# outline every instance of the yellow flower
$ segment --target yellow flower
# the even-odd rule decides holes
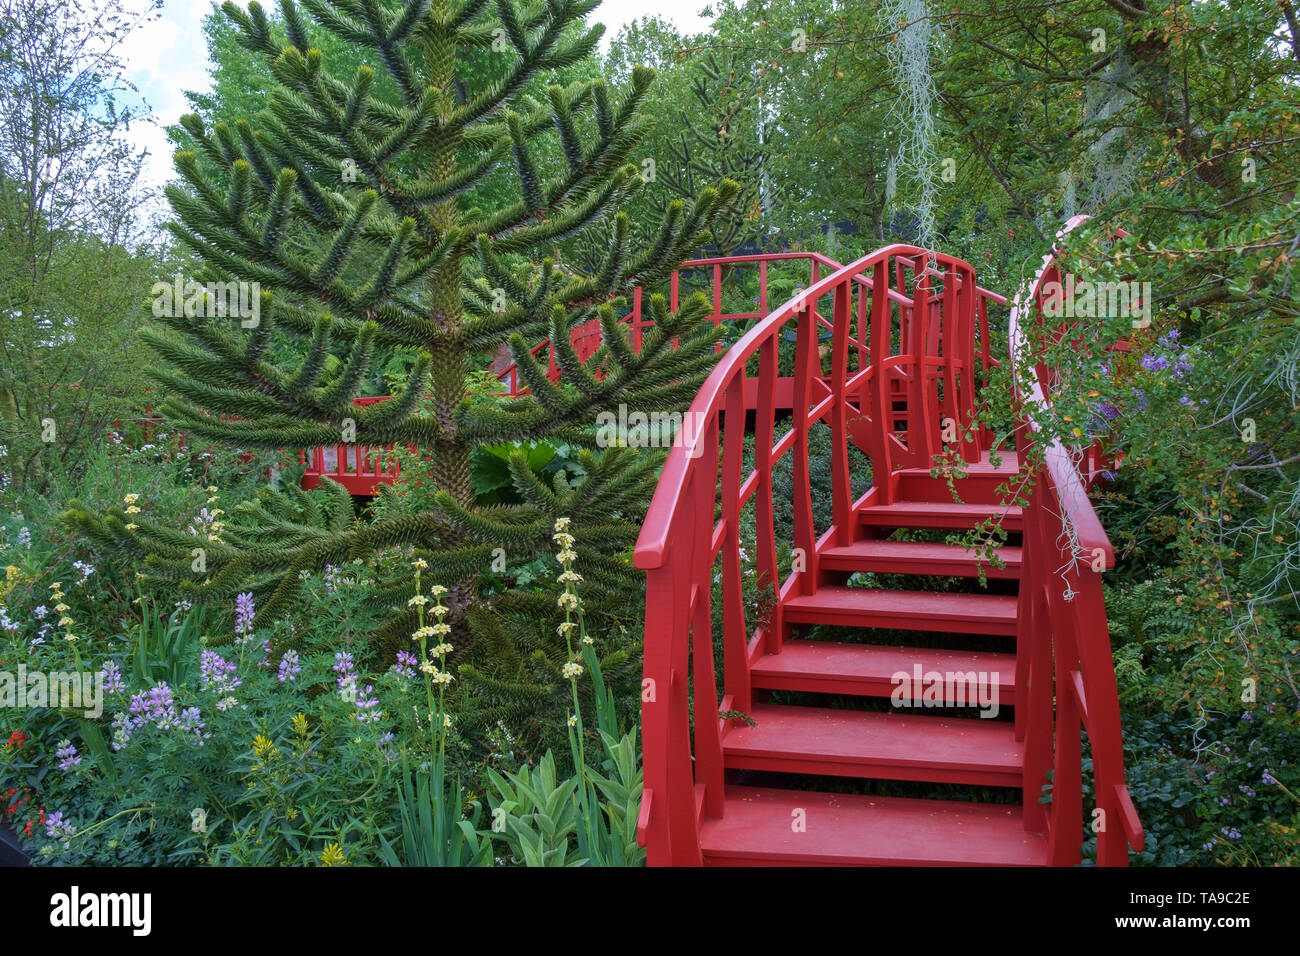
[[[271,740],[262,734],[258,734],[253,741],[253,750],[258,759],[263,761],[275,755],[277,751],[275,746]]]
[[[5,568],[6,578],[9,580],[13,580],[21,575],[21,571],[16,565],[10,565]]]
[[[422,558],[412,562],[411,567],[420,570],[428,569],[428,562]]]
[[[66,615],[64,615],[59,619],[58,624],[59,627],[66,627],[71,625],[76,622],[74,620]]]
[[[322,852],[320,857],[322,867],[342,867],[350,865],[339,844],[337,843],[330,843]]]
[[[218,488],[215,486],[209,486],[205,489],[209,494],[214,494],[218,492]]]
[[[292,725],[294,732],[299,736],[306,736],[308,732],[308,720],[305,714],[300,712],[293,718]]]
[[[137,506],[133,505],[129,505],[125,510],[125,514],[132,515],[140,513],[141,509]]]

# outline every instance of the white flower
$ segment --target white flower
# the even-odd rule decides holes
[[[566,532],[570,525],[570,517],[560,517],[556,519],[554,528],[555,532]]]
[[[199,834],[206,834],[207,830],[207,821],[206,810],[203,808],[195,808],[191,810],[191,826],[192,832]]]
[[[446,594],[448,590],[445,586],[439,585],[433,585],[430,592],[436,597]]]
[[[431,613],[436,617],[440,619],[444,617],[448,613],[449,609],[442,605],[437,605],[431,609]]]
[[[426,625],[412,633],[412,639],[417,641],[431,637],[435,634],[432,626]]]
[[[134,505],[137,500],[139,500],[140,494],[135,493],[125,495],[123,500],[126,505]]]
[[[593,639],[589,636],[584,636],[582,639],[582,643],[585,645],[593,645],[594,643]]]
[[[421,558],[411,563],[411,567],[414,569],[423,570],[428,568],[428,564],[426,560]]]
[[[422,595],[416,595],[408,600],[408,606],[423,606],[428,604],[428,598]]]
[[[567,610],[575,611],[579,608],[580,604],[578,596],[570,592],[565,592],[558,597],[557,604],[558,606]]]
[[[560,624],[557,628],[557,633],[561,636],[566,636],[572,632],[577,630],[579,626],[577,622],[567,621]]]
[[[566,584],[571,583],[575,584],[582,583],[583,579],[580,575],[570,570],[566,570],[556,579],[558,583]]]
[[[576,727],[577,723],[577,719],[576,715],[570,715],[568,718],[568,727]]]
[[[443,635],[451,633],[451,628],[450,624],[440,623],[432,626],[431,630],[434,635]]]
[[[580,676],[584,673],[584,669],[582,665],[575,662],[567,662],[562,669],[562,675],[566,678],[575,678]]]

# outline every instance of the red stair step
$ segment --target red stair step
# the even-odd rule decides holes
[[[896,686],[892,676],[901,672],[912,677],[918,664],[923,673],[997,674],[995,685],[1000,706],[1014,706],[1015,654],[942,650],[930,648],[881,646],[805,640],[784,641],[780,653],[760,657],[750,670],[753,687],[777,690],[881,696],[891,696]]]
[[[963,502],[996,504],[1001,501],[996,489],[1019,476],[1019,460],[1016,452],[1002,452],[1000,468],[993,468],[986,451],[978,462],[967,463],[964,477],[954,478],[954,484]],[[904,468],[897,471],[899,497],[905,500],[922,501],[948,501],[951,497],[947,478],[931,476],[931,468]]]
[[[1018,598],[1004,595],[871,589],[840,586],[822,586],[814,594],[789,597],[782,604],[785,623],[818,623],[850,627],[877,628],[1015,636]]]
[[[958,504],[950,501],[904,501],[881,505],[871,505],[860,508],[858,514],[862,524],[875,527],[934,528],[971,529],[993,515],[1003,515],[1001,526],[1008,531],[1018,531],[1023,529],[1022,508],[1014,505],[1008,506],[997,504],[965,503]]]
[[[879,540],[860,540],[847,545],[828,548],[820,553],[819,562],[821,568],[838,571],[951,576],[977,576],[980,555],[959,545],[939,543]],[[996,553],[1006,566],[999,569],[986,559],[982,562],[987,578],[1017,579],[1020,573],[1022,552],[1020,547],[996,548]]]
[[[874,712],[754,703],[750,715],[757,724],[732,723],[723,739],[724,764],[730,768],[798,773],[1018,787],[1022,779],[1023,745],[1015,740],[1013,723],[989,719]]]
[[[740,787],[727,788],[723,818],[705,820],[700,834],[705,865],[771,865],[1040,866],[1048,863],[1047,837],[1024,830],[1021,806]],[[801,816],[804,829],[796,831],[792,823]]]

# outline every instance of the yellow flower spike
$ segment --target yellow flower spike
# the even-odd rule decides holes
[[[337,842],[336,842],[328,844],[320,855],[321,865],[324,867],[343,867],[351,865]]]

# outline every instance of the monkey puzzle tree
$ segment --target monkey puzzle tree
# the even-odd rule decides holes
[[[711,220],[736,196],[734,183],[702,190],[695,203],[669,206],[650,242],[636,245],[626,215],[618,212],[641,183],[632,159],[644,122],[637,112],[653,73],[639,68],[621,95],[598,79],[550,86],[534,97],[535,80],[589,56],[602,30],[581,24],[598,0],[283,0],[275,22],[258,4],[222,7],[248,48],[265,56],[276,81],[256,119],[206,127],[196,115],[181,121],[194,146],[174,158],[185,185],[168,187],[173,233],[197,260],[196,281],[258,283],[257,321],[199,313],[167,317],[146,339],[161,360],[155,374],[172,391],[164,412],[186,434],[246,447],[291,448],[338,444],[420,446],[437,489],[436,508],[359,523],[341,486],[326,506],[292,488],[237,507],[196,563],[193,536],[117,508],[101,516],[74,505],[68,517],[95,539],[146,556],[153,575],[212,599],[253,589],[262,621],[291,608],[302,574],[392,547],[412,547],[453,590],[449,604],[458,619],[476,600],[475,577],[489,568],[495,548],[530,557],[548,549],[555,517],[571,515],[593,589],[615,591],[636,579],[617,552],[630,545],[660,459],[629,448],[597,449],[594,417],[610,405],[649,410],[683,405],[713,360],[714,333],[694,300],[672,315],[659,295],[647,300],[656,328],[634,355],[611,308],[637,284],[653,287],[708,237]],[[522,452],[510,460],[520,505],[478,507],[470,484],[473,448],[549,438],[582,447],[582,480],[547,482],[534,474]],[[505,339],[532,394],[512,401],[467,392],[474,364]],[[352,403],[381,350],[412,358],[407,385],[386,402],[360,407]],[[338,76],[309,38],[318,29],[340,38],[372,63]],[[559,244],[585,232],[598,235],[605,251],[597,269],[580,272],[564,264]],[[594,318],[603,326],[602,348],[586,366],[570,347],[569,328]],[[465,194],[487,181],[514,185],[498,208],[466,208]],[[528,350],[542,336],[550,337],[564,379],[554,385]],[[378,599],[406,609],[406,578],[381,588]],[[387,640],[409,636],[413,614],[400,613],[384,628]],[[500,60],[490,79],[480,80],[484,52]]]

